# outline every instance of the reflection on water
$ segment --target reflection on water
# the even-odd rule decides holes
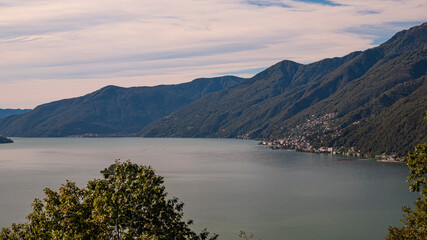
[[[42,197],[42,189],[47,186],[56,189],[68,179],[77,182],[81,187],[90,179],[101,177],[99,171],[110,165],[116,159],[130,159],[134,162],[153,166],[157,173],[165,177],[166,187],[170,197],[175,196],[185,203],[184,212],[188,218],[195,220],[194,229],[200,229],[206,227],[212,232],[220,233],[220,239],[237,239],[240,230],[255,234],[259,239],[383,239],[389,225],[398,225],[401,217],[400,206],[411,204],[417,195],[409,193],[405,179],[407,175],[407,169],[404,165],[388,163],[380,163],[370,160],[342,161],[344,157],[285,151],[273,151],[252,141],[227,139],[153,139],[131,138],[61,138],[39,139],[16,138],[14,144],[0,145],[0,227],[8,226],[13,222],[23,222],[26,215],[31,211],[30,206],[33,199]]]

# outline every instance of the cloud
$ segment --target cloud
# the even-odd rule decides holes
[[[253,5],[260,7],[271,7],[276,6],[274,7],[290,8],[290,6],[285,4],[280,1],[268,0],[261,0],[263,1],[257,0],[259,1],[253,0],[249,0],[245,1],[246,4]]]
[[[320,0],[319,0],[297,0],[295,1],[306,2],[312,3],[323,4],[333,6],[339,6],[341,5],[337,3],[337,1]]]
[[[74,1],[57,0],[3,1],[0,5],[0,51],[2,55],[0,62],[0,107],[32,107],[45,102],[84,94],[109,84],[124,86],[140,86],[186,82],[198,77],[210,77],[232,72],[247,77],[254,73],[252,69],[262,69],[284,59],[288,59],[307,64],[327,57],[341,56],[353,51],[370,48],[391,37],[395,32],[426,21],[427,2],[420,0],[393,1],[377,0],[368,1],[358,0],[309,1],[275,0],[250,1],[244,0],[175,0],[142,1],[132,0],[114,1],[110,0]]]

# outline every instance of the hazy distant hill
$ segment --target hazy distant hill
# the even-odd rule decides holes
[[[0,109],[0,119],[9,116],[17,114],[21,114],[31,111],[31,109]]]
[[[206,96],[191,104],[149,125],[141,131],[141,136],[160,137],[238,137],[271,139],[284,137],[308,119],[332,113],[335,118],[332,122],[339,130],[328,136],[316,136],[315,131],[304,133],[308,139],[317,140],[321,144],[335,146],[345,145],[349,147],[353,146],[367,152],[393,152],[404,153],[418,143],[426,141],[427,123],[423,119],[427,105],[427,87],[426,83],[427,59],[427,23],[409,30],[400,32],[381,46],[361,52],[356,52],[340,58],[327,59],[306,65],[285,61],[276,64],[236,87],[228,89]]]
[[[75,98],[62,100],[41,105],[26,114],[11,116],[0,120],[0,134],[8,136],[49,137],[80,135],[123,135],[136,133],[146,125],[151,122],[165,116],[207,94],[231,87],[244,81],[246,79],[230,76],[224,77],[197,79],[192,82],[174,85],[164,85],[152,87],[139,87],[125,88],[113,86],[108,86],[84,96]]]

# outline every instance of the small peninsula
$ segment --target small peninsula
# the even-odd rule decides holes
[[[10,139],[5,137],[0,136],[0,144],[5,143],[13,143],[13,140]]]

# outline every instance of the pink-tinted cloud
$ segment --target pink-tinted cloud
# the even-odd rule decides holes
[[[393,33],[413,25],[426,21],[427,3],[423,0],[392,1],[378,0],[332,0],[327,4],[286,0],[245,1],[241,0],[183,0],[179,1],[169,0],[144,1],[132,0],[114,1],[110,0],[74,1],[57,0],[3,1],[0,5],[0,51],[2,55],[0,62],[0,107],[32,107],[45,102],[84,94],[109,84],[124,86],[137,86],[178,83],[189,81],[195,78],[216,76],[221,73],[244,72],[248,69],[256,69],[269,66],[283,59],[288,59],[307,64],[327,57],[341,56],[350,52],[375,46],[379,40],[388,38]]]

